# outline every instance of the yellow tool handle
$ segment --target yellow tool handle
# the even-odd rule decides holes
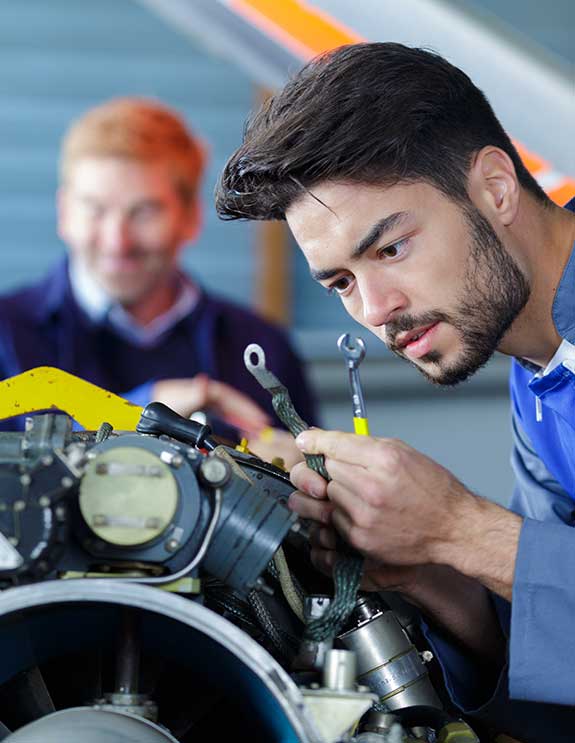
[[[357,435],[362,435],[369,436],[369,427],[367,418],[353,417],[354,426],[354,430]]]

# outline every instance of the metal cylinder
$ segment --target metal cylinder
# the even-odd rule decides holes
[[[356,680],[356,661],[355,654],[349,650],[333,649],[327,651],[324,664],[323,673],[323,682],[324,686],[330,689],[340,691],[351,690],[355,688]]]
[[[84,743],[144,743],[179,743],[170,733],[153,722],[128,714],[84,707],[62,710],[46,716],[26,725],[6,738],[6,743],[61,743],[76,741]]]
[[[392,611],[385,611],[365,600],[360,603],[355,615],[355,626],[337,638],[346,648],[355,652],[357,657],[357,667],[358,683],[366,685],[380,697],[380,701],[388,710],[392,710],[414,705],[428,705],[441,708],[441,703],[428,677],[427,670],[414,646]]]

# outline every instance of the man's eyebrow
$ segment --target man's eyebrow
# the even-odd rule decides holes
[[[351,260],[356,260],[362,255],[375,243],[384,235],[396,227],[408,217],[409,213],[405,211],[399,211],[391,214],[380,220],[374,225],[366,236],[360,240],[352,251],[351,256]]]
[[[353,249],[351,253],[351,260],[356,260],[360,257],[385,234],[395,228],[402,222],[408,218],[409,213],[405,211],[399,211],[391,214],[375,223],[365,237],[362,238]],[[311,277],[316,281],[324,281],[331,278],[341,271],[338,267],[333,269],[316,270],[310,269]]]

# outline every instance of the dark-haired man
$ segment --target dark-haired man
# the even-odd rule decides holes
[[[575,613],[575,263],[575,202],[562,209],[552,203],[528,172],[481,91],[462,72],[434,53],[390,43],[345,46],[309,64],[250,121],[243,144],[228,162],[218,187],[217,206],[223,218],[286,219],[307,259],[313,277],[340,298],[350,314],[433,382],[449,386],[465,379],[482,366],[496,350],[514,357],[511,375],[516,489],[509,511],[470,492],[447,470],[402,442],[315,430],[298,437],[302,451],[325,454],[330,485],[304,466],[294,468],[292,508],[321,524],[314,560],[326,570],[334,563],[334,527],[367,557],[363,587],[398,590],[422,609],[453,700],[460,708],[526,741],[572,741],[575,710],[573,617]]]

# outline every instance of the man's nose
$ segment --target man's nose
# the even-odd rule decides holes
[[[108,253],[122,253],[130,250],[133,244],[129,222],[128,220],[120,217],[109,218],[105,220],[100,229],[100,239],[101,245]]]
[[[395,287],[384,286],[381,281],[381,277],[373,276],[367,279],[361,289],[363,308],[363,317],[366,324],[373,327],[379,327],[392,321],[398,313],[405,311],[408,301],[404,293]]]

